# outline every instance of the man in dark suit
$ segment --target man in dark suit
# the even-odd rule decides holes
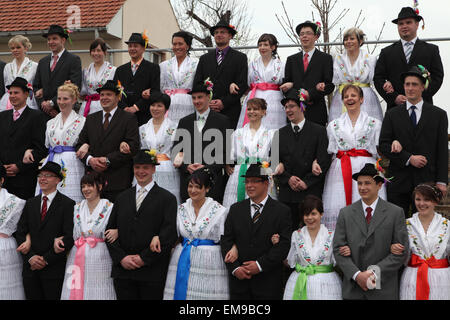
[[[406,98],[403,83],[400,77],[401,74],[408,71],[412,66],[420,64],[430,71],[431,75],[431,82],[429,88],[423,92],[423,99],[427,102],[431,104],[433,103],[432,97],[435,95],[441,86],[443,81],[444,72],[438,46],[428,43],[417,38],[417,30],[422,17],[415,12],[413,8],[409,7],[403,7],[400,12],[397,19],[391,21],[397,25],[401,40],[383,49],[382,49],[376,64],[374,76],[374,83],[378,93],[383,97],[387,104],[387,109],[406,103]]]
[[[327,133],[325,127],[305,119],[304,112],[306,106],[306,110],[312,106],[305,105],[292,90],[281,102],[285,109],[285,111],[290,123],[278,131],[279,151],[279,157],[280,161],[284,166],[284,172],[278,176],[279,186],[279,200],[287,205],[291,208],[292,218],[292,226],[293,230],[298,229],[301,219],[299,215],[299,211],[298,207],[306,195],[311,194],[321,198],[323,190],[324,181],[326,173],[331,163],[331,158],[327,151],[328,143]],[[317,160],[322,172],[317,176],[312,173],[312,167],[314,160]]]
[[[6,63],[0,60],[0,100],[5,93],[4,78],[3,74],[4,68],[6,64]]]
[[[98,88],[97,91],[100,95],[100,100],[103,110],[90,115],[86,118],[86,122],[80,134],[78,142],[76,146],[77,151],[77,155],[88,168],[87,171],[92,170],[103,173],[106,180],[107,184],[103,192],[104,197],[113,202],[118,194],[131,186],[132,178],[132,158],[139,148],[139,130],[137,121],[135,115],[124,111],[118,107],[121,93],[116,81],[108,80],[102,88]],[[129,145],[131,153],[125,154],[120,152],[120,142],[125,142]]]
[[[147,43],[146,36],[138,33],[134,33],[130,36],[129,41],[124,42],[128,45],[128,51],[131,58],[131,61],[117,68],[114,78],[115,81],[119,80],[124,89],[125,93],[119,103],[119,107],[130,113],[136,114],[139,126],[147,123],[151,116],[149,109],[150,103],[150,95],[160,91],[160,69],[159,65],[145,60],[143,56],[147,47]]]
[[[221,113],[229,117],[232,128],[236,128],[241,109],[241,105],[240,100],[242,96],[248,89],[247,78],[248,64],[246,55],[240,52],[235,50],[229,46],[231,40],[237,32],[234,27],[228,24],[224,21],[220,21],[218,24],[210,29],[211,34],[214,38],[217,48],[209,52],[200,57],[196,72],[194,79],[194,85],[202,85],[205,79],[209,78],[214,83],[213,96],[210,102],[210,107],[213,111]],[[232,95],[230,92],[230,84],[235,83],[238,88]]]
[[[283,261],[289,252],[291,235],[290,212],[289,208],[283,204],[271,198],[268,194],[269,181],[266,169],[261,167],[261,164],[251,164],[245,175],[245,188],[249,198],[231,205],[225,224],[224,234],[221,238],[221,246],[223,258],[235,243],[239,253],[238,260],[226,264],[229,274],[230,300],[259,300],[266,299],[281,300],[283,293]],[[273,245],[270,238],[275,234],[279,234],[279,243]]]
[[[174,165],[179,168],[180,178],[180,194],[182,202],[186,201],[189,198],[187,190],[189,176],[196,170],[205,166],[209,168],[213,174],[215,179],[214,185],[206,195],[221,203],[226,182],[223,173],[224,166],[226,163],[226,141],[227,129],[232,129],[228,117],[220,113],[214,111],[209,107],[210,103],[210,91],[207,85],[202,84],[194,86],[191,92],[193,103],[196,110],[194,113],[180,119],[174,140],[174,148],[173,153],[179,152],[183,152],[183,161],[179,164]],[[209,145],[219,145],[223,148],[217,148],[208,154],[203,154]]]
[[[39,184],[43,194],[28,200],[25,205],[15,235],[17,243],[21,244],[26,240],[26,236],[30,233],[31,243],[31,248],[23,257],[23,282],[26,298],[30,300],[60,300],[66,265],[66,256],[74,244],[73,235],[73,211],[75,202],[57,191],[57,185],[63,178],[60,165],[53,162],[48,162],[39,170]],[[64,247],[64,252],[56,253],[54,249],[54,239],[62,236]]]
[[[37,171],[40,160],[46,156],[47,152],[45,145],[45,135],[46,123],[44,114],[42,112],[29,108],[26,104],[30,89],[26,79],[18,77],[7,88],[10,93],[10,99],[13,109],[0,112],[0,161],[4,164],[7,174],[5,185],[9,192],[21,198],[26,200],[34,196],[35,192]],[[23,158],[24,154],[27,149],[33,149],[34,162],[27,164],[23,163]]]
[[[79,57],[68,52],[64,47],[69,35],[60,25],[51,25],[47,33],[42,36],[47,39],[47,43],[52,53],[39,61],[33,85],[36,99],[41,110],[51,117],[55,117],[59,113],[59,108],[57,104],[57,88],[68,81],[78,86],[81,91],[82,75],[81,61]]]
[[[426,84],[430,79],[426,70],[422,70],[417,67],[412,67],[410,71],[402,74],[401,79],[404,84],[404,89],[407,99],[406,103],[388,110],[383,121],[379,140],[380,152],[390,160],[389,173],[393,178],[392,182],[387,184],[387,191],[388,201],[402,207],[407,216],[411,204],[415,213],[415,206],[411,195],[413,190],[418,184],[426,182],[434,182],[445,196],[448,182],[448,119],[445,111],[423,100],[422,95],[426,88]]]
[[[335,86],[332,82],[333,76],[333,61],[331,55],[320,51],[315,48],[315,44],[321,33],[320,26],[310,21],[307,21],[296,26],[296,31],[302,44],[302,52],[293,55],[288,57],[285,66],[285,76],[283,83],[280,87],[284,93],[292,90],[296,92],[303,88],[305,95],[306,103],[308,107],[305,113],[306,119],[326,127],[327,119],[327,111],[325,101],[325,96],[333,92]]]
[[[399,300],[399,271],[407,257],[409,243],[404,214],[401,208],[379,198],[378,193],[386,179],[375,169],[374,164],[367,163],[360,172],[351,176],[358,182],[358,191],[362,199],[340,210],[333,240],[333,250],[337,265],[343,272],[342,295],[344,299],[361,300]],[[391,245],[395,243],[399,243],[406,247],[401,255],[391,254]],[[348,255],[341,255],[342,248],[347,247]]]
[[[171,250],[177,239],[176,223],[177,203],[175,196],[155,183],[152,177],[158,164],[155,153],[148,150],[140,150],[134,159],[134,172],[137,182],[136,186],[125,191],[118,196],[113,208],[107,228],[117,228],[120,236],[118,240],[113,243],[106,243],[113,261],[112,275],[118,300],[162,300],[166,277],[170,259]],[[149,249],[153,236],[158,236],[160,243],[160,252],[153,252]]]

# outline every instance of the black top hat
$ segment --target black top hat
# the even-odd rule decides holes
[[[161,92],[157,91],[153,93],[152,93],[150,97],[150,105],[154,104],[155,103],[160,102],[164,104],[166,110],[168,110],[170,106],[171,102],[171,100],[170,96]]]
[[[9,91],[10,87],[19,87],[23,89],[24,91],[28,91],[33,90],[32,86],[28,86],[28,81],[25,79],[21,77],[16,77],[13,82],[9,85],[6,86],[6,87]]]
[[[414,9],[410,7],[403,7],[399,13],[397,19],[392,20],[392,23],[397,24],[399,20],[409,18],[413,18],[417,20],[415,21],[420,21],[424,18],[422,16],[418,15]]]
[[[319,36],[320,36],[320,26],[317,24],[311,21],[308,20],[304,22],[297,25],[296,29],[295,29],[298,36],[300,34],[300,30],[304,27],[311,27],[315,34]]]
[[[0,160],[0,178],[6,178],[6,169],[4,167],[2,162]],[[1,184],[0,186],[1,188]]]
[[[109,90],[115,92],[116,94],[120,94],[120,90],[116,81],[112,80],[108,80],[102,87],[96,89],[97,92],[99,93],[104,90]]]
[[[417,66],[412,66],[408,71],[401,74],[401,79],[403,83],[405,79],[408,76],[414,76],[418,78],[419,78],[425,85],[428,77],[428,72],[424,67],[424,71],[423,71]]]
[[[51,25],[48,30],[47,33],[43,34],[43,37],[46,38],[51,34],[57,34],[67,39],[69,36],[61,26],[57,25]]]
[[[42,168],[38,170],[39,173],[43,171],[46,171],[51,172],[55,174],[62,180],[64,179],[64,177],[61,171],[61,166],[58,164],[54,162],[50,161],[48,161]]]
[[[143,34],[137,33],[132,33],[128,41],[125,41],[126,44],[132,43],[136,43],[140,44],[144,47],[146,46],[145,41],[145,40],[142,35]]]
[[[369,176],[373,178],[377,183],[379,182],[383,182],[385,181],[384,177],[380,175],[380,172],[376,169],[375,164],[371,163],[366,163],[364,167],[359,172],[352,175],[353,180],[357,180],[359,176]]]
[[[257,163],[255,164],[251,164],[247,170],[246,174],[240,176],[245,178],[248,177],[258,177],[264,180],[268,180],[268,178],[267,169],[263,167],[261,163]]]
[[[231,33],[233,37],[237,32],[235,29],[236,28],[225,21],[224,20],[220,20],[216,25],[210,28],[210,32],[213,37],[216,29],[220,28],[224,28],[228,29],[230,33]]]
[[[144,164],[159,165],[157,158],[157,153],[155,149],[150,150],[146,149],[141,149],[143,150],[139,150],[133,159],[133,164]]]
[[[295,88],[291,88],[285,95],[285,97],[281,100],[281,104],[284,106],[290,100],[292,100],[296,102],[299,107],[300,107],[300,99],[297,93],[297,90],[293,89]]]

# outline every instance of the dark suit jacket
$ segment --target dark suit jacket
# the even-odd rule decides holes
[[[373,217],[368,226],[366,222],[361,200],[340,210],[336,226],[333,242],[333,251],[337,264],[344,274],[342,293],[344,299],[378,299],[399,300],[399,269],[406,260],[409,249],[409,242],[403,210],[396,206],[379,198]],[[381,290],[371,290],[364,292],[352,278],[357,271],[366,271],[370,265],[377,265],[380,269]],[[402,255],[395,255],[390,252],[390,246],[395,243],[400,243],[406,247]],[[340,246],[350,246],[351,256],[347,257],[339,255]]]
[[[64,278],[66,261],[66,257],[74,243],[73,236],[73,214],[75,202],[58,191],[49,208],[43,221],[41,223],[41,195],[32,198],[27,201],[23,210],[15,235],[16,240],[19,245],[26,240],[26,235],[30,232],[31,240],[31,248],[28,254],[23,255],[23,277],[31,277],[34,273],[39,273],[42,278],[54,279],[59,278]],[[46,267],[38,271],[31,271],[28,261],[34,255],[42,255],[48,264]],[[63,236],[65,251],[56,255],[53,247],[54,239]]]
[[[30,109],[26,107],[19,119],[13,122],[13,109],[0,112],[0,159],[3,164],[16,164],[20,172],[14,177],[7,177],[5,183],[5,187],[8,191],[25,200],[35,195],[36,178],[39,161],[47,155],[47,150],[45,146],[45,137],[46,123],[44,114],[40,111]],[[23,164],[24,151],[32,148],[35,161],[31,164]]]
[[[212,110],[211,109],[201,134],[198,131],[196,123],[196,112],[193,113],[179,120],[179,122],[174,143],[174,147],[185,142],[187,151],[183,149],[184,153],[183,164],[179,169],[180,175],[180,193],[182,202],[186,201],[188,197],[187,189],[189,174],[187,170],[187,165],[195,163],[200,163],[208,166],[216,176],[215,185],[210,190],[207,196],[211,197],[218,202],[222,202],[224,187],[223,167],[226,162],[226,130],[231,128],[229,118]],[[215,162],[209,163],[205,162],[202,155],[207,146],[213,143],[217,138],[224,147],[223,150],[214,151],[213,155],[218,157]],[[214,137],[212,140],[206,137],[205,132],[210,129],[214,129],[219,131],[221,136],[218,138]],[[188,134],[189,139],[185,139],[180,129],[184,129],[184,133]],[[199,143],[195,142],[196,135],[200,138]]]
[[[238,259],[233,263],[226,263],[229,274],[230,292],[236,294],[241,294],[247,292],[255,293],[259,296],[271,299],[281,299],[283,292],[283,282],[282,278],[283,260],[286,258],[290,248],[291,234],[291,220],[289,207],[269,197],[258,221],[254,224],[251,219],[250,198],[236,203],[231,206],[225,223],[224,233],[221,238],[221,246],[223,258],[235,243],[239,253]],[[240,280],[231,274],[233,270],[240,266],[246,261],[256,261],[259,263],[263,271],[248,280]],[[280,240],[278,244],[272,245],[271,238],[273,234],[280,234]]]
[[[331,163],[331,158],[327,151],[328,143],[326,128],[310,121],[306,120],[302,130],[298,134],[298,138],[296,138],[294,132],[290,123],[279,130],[279,151],[280,161],[284,164],[285,170],[283,174],[279,176],[279,200],[288,203],[300,203],[306,195],[311,194],[315,195],[321,198],[325,175]],[[308,186],[306,190],[297,192],[291,189],[288,183],[291,176],[296,176],[303,180]],[[312,174],[312,163],[316,158],[322,170],[322,174],[316,176]]]
[[[88,116],[79,137],[76,147],[77,151],[85,142],[90,145],[89,151],[85,157],[81,159],[82,163],[86,165],[86,161],[89,155],[96,157],[107,157],[110,162],[110,166],[102,173],[109,184],[104,189],[105,192],[112,192],[123,191],[131,186],[132,178],[132,158],[139,149],[140,144],[137,121],[134,115],[117,108],[106,131],[103,128],[103,111],[97,112]],[[127,142],[131,149],[131,154],[122,154],[120,151],[120,143],[123,141]]]
[[[63,85],[65,81],[69,80],[81,90],[82,76],[81,59],[77,56],[67,51],[66,49],[60,58],[53,72],[50,71],[50,62],[52,59],[52,54],[49,55],[43,58],[39,61],[33,86],[35,92],[42,88],[43,90],[43,98],[38,101],[39,107],[43,101],[50,100],[54,101],[54,108],[59,111],[59,108],[57,104],[57,90],[59,86]]]
[[[428,89],[423,92],[423,99],[432,104],[432,98],[437,92],[441,86],[443,81],[444,72],[438,46],[426,42],[418,39],[411,54],[409,63],[407,63],[403,48],[401,41],[398,41],[391,45],[381,50],[375,69],[374,78],[374,83],[377,91],[387,103],[387,109],[391,108],[395,106],[395,99],[399,94],[404,95],[404,86],[401,80],[401,74],[408,71],[413,66],[420,64],[424,66],[431,74],[431,81]],[[394,88],[394,92],[390,94],[385,93],[383,86],[386,81],[390,81]]]
[[[307,104],[305,115],[305,119],[312,121],[321,125],[326,126],[327,120],[327,111],[325,101],[325,96],[332,93],[335,87],[332,82],[333,78],[333,61],[331,55],[320,51],[316,48],[305,73],[304,71],[303,58],[303,52],[288,56],[285,67],[285,77],[282,83],[293,82],[293,88],[290,90],[295,90],[297,91],[302,88],[308,91],[310,96],[310,104]],[[321,82],[325,82],[325,88],[324,92],[316,90],[316,85]]]
[[[399,193],[411,192],[414,187],[423,182],[448,182],[448,140],[447,136],[448,126],[448,119],[445,111],[424,101],[421,117],[415,129],[412,126],[409,115],[405,105],[401,105],[388,110],[383,121],[379,141],[380,152],[385,156],[390,159],[389,174],[394,177],[388,188],[394,190]],[[427,159],[427,164],[422,168],[416,168],[411,165],[405,166],[411,155],[424,155]],[[398,140],[404,149],[399,153],[391,153],[391,145],[394,140]]]
[[[220,99],[224,105],[224,109],[220,112],[229,117],[233,129],[236,128],[241,109],[241,105],[240,100],[242,96],[248,89],[247,79],[248,67],[247,56],[239,51],[230,48],[219,67],[217,64],[216,51],[212,50],[200,57],[194,80],[194,86],[202,83],[209,77],[214,84],[213,91],[213,99]],[[237,84],[240,89],[238,94],[234,95],[230,94],[229,89],[231,83]]]
[[[5,93],[5,87],[3,74],[4,68],[6,64],[6,63],[0,60],[0,100]]]
[[[107,227],[107,229],[114,228],[118,228],[119,232],[119,239],[113,243],[107,243],[110,254],[113,261],[112,274],[112,278],[125,279],[131,279],[143,281],[152,281],[165,283],[165,280],[170,259],[171,250],[177,239],[176,221],[177,211],[177,202],[174,195],[155,184],[144,199],[138,211],[136,211],[136,187],[128,189],[121,193],[117,198],[112,211]],[[142,268],[130,271],[123,268],[120,263],[125,256],[139,254],[145,264]],[[151,252],[149,247],[152,239],[155,234],[159,236],[161,244],[161,253]]]
[[[138,120],[139,126],[147,123],[151,117],[149,109],[150,104],[150,100],[142,98],[142,92],[147,89],[151,89],[151,95],[157,91],[160,91],[160,69],[159,65],[150,62],[144,59],[138,68],[134,76],[131,69],[131,61],[117,68],[114,78],[115,81],[120,80],[127,97],[123,96],[119,104],[119,108],[130,107],[136,104],[140,110],[136,114]]]

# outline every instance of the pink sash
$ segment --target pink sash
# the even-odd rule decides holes
[[[164,91],[165,93],[166,94],[170,96],[177,94],[187,94],[191,91],[188,89],[168,89]]]
[[[254,98],[256,94],[256,91],[259,90],[265,91],[270,90],[276,91],[280,90],[280,85],[271,83],[252,83],[250,87],[251,91],[250,95],[249,100]],[[247,114],[247,110],[245,110],[245,115],[243,125],[244,127],[249,121]]]
[[[85,101],[87,101],[84,111],[84,117],[88,117],[86,116],[89,115],[91,102],[94,101],[98,101],[100,100],[100,96],[97,92],[97,94],[88,95],[85,97]]]

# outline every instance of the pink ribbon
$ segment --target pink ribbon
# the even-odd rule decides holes
[[[78,267],[72,270],[72,283],[70,295],[70,300],[84,300],[84,284],[85,262],[85,256],[86,242],[92,249],[100,242],[104,242],[104,240],[100,238],[90,237],[84,238],[86,237],[81,237],[76,240],[74,244],[77,249],[74,262],[74,265]],[[75,288],[74,281],[78,275],[77,273],[79,269],[79,276],[80,288]]]
[[[265,91],[270,90],[276,91],[280,90],[280,86],[278,84],[268,83],[252,83],[250,86],[251,91],[250,95],[249,100],[254,98],[256,94],[256,91],[259,90]],[[244,127],[249,121],[247,114],[247,110],[245,110],[245,115],[243,125]]]
[[[187,94],[191,91],[187,89],[168,89],[164,91],[165,93],[166,94],[170,96],[177,94]]]
[[[88,95],[85,97],[85,101],[87,101],[84,111],[84,117],[88,117],[86,116],[89,115],[91,102],[94,101],[98,101],[100,100],[100,96],[97,92],[97,94]]]

